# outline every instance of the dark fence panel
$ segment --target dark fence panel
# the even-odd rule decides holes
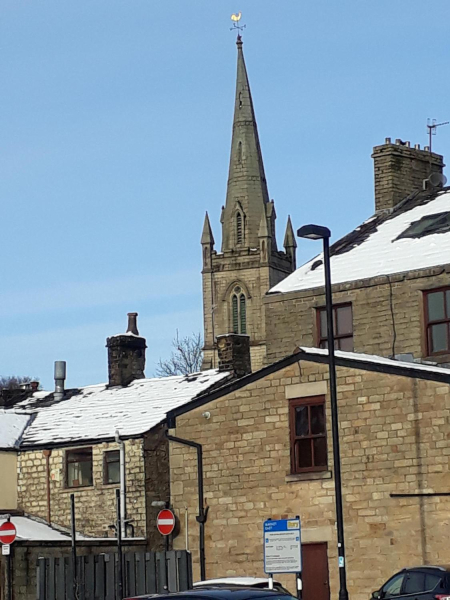
[[[39,558],[37,562],[37,600],[122,600],[117,597],[117,583],[118,571],[116,554],[77,556],[78,590],[76,599],[73,594],[72,563],[71,558]],[[190,552],[183,551],[124,553],[124,597],[138,595],[182,591],[192,588],[192,565]]]

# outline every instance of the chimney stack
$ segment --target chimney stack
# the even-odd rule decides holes
[[[443,156],[435,153],[430,153],[427,146],[422,151],[418,143],[412,149],[410,143],[397,139],[392,143],[390,138],[386,138],[385,144],[374,147],[372,157],[374,161],[375,201],[375,212],[392,209],[405,198],[412,193],[423,189],[423,181],[435,172],[442,173],[444,167]]]
[[[128,325],[126,333],[112,336],[108,338],[106,345],[108,349],[108,364],[109,386],[126,386],[134,380],[144,378],[146,339],[138,335],[137,320],[138,313],[128,313]]]
[[[217,341],[219,368],[220,372],[226,371],[233,372],[235,377],[239,378],[251,373],[250,343],[250,339],[248,335],[232,334],[233,333],[217,336]]]
[[[54,400],[61,400],[64,396],[65,383],[66,375],[66,361],[55,361],[54,366],[54,379],[55,383]]]

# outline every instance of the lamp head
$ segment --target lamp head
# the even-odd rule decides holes
[[[331,234],[330,230],[326,227],[312,224],[308,224],[303,226],[297,230],[297,236],[302,238],[311,239],[315,240],[320,239],[330,238]]]

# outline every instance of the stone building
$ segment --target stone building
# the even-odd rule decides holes
[[[229,575],[263,575],[262,537],[263,523],[267,518],[288,518],[300,514],[302,526],[304,597],[325,600],[338,595],[337,549],[327,350],[302,347],[294,354],[171,411],[167,420],[174,435],[202,444],[205,504],[209,507],[206,529],[206,577],[210,578]],[[350,598],[364,600],[398,569],[415,564],[446,564],[448,552],[450,501],[448,494],[450,483],[449,467],[450,373],[448,369],[337,350],[337,387],[339,407],[343,499],[348,585]],[[196,451],[173,445],[170,449],[171,501],[175,508],[189,507],[189,534],[195,565],[198,570],[198,525],[195,520],[198,503]],[[278,578],[294,592],[293,575]],[[184,534],[183,529],[175,544],[180,544]]]
[[[409,360],[427,360],[448,365],[450,358],[450,189],[437,186],[430,189],[411,191],[410,195],[398,202],[399,197],[406,192],[407,183],[402,179],[403,190],[395,197],[396,184],[388,185],[393,176],[392,172],[386,175],[387,183],[379,182],[376,174],[376,212],[371,218],[331,247],[331,269],[335,323],[336,347],[343,350],[369,353],[384,356],[409,355]],[[322,255],[318,255],[269,291],[264,300],[266,313],[267,359],[268,364],[292,352],[296,345],[326,347],[326,325],[323,264]],[[416,161],[415,175],[421,165],[423,172],[418,179],[426,174],[428,152],[388,143],[374,151],[376,173],[385,165],[376,163],[390,153],[396,157],[396,172],[403,173],[401,164]],[[431,154],[432,164],[442,169],[442,157]],[[392,167],[388,162],[385,171]],[[411,179],[411,187],[416,181]]]
[[[449,254],[450,188],[443,187],[443,157],[419,146],[386,137],[385,143],[374,148],[375,211],[371,218],[331,246],[331,268],[335,308],[337,348],[386,356],[410,355],[410,359],[428,359],[445,364],[450,362],[450,263]],[[326,327],[323,266],[321,254],[296,270],[296,240],[289,218],[284,239],[284,253],[278,250],[275,232],[275,207],[269,198],[253,105],[242,49],[242,40],[238,38],[237,81],[229,173],[226,202],[222,210],[222,245],[220,253],[214,250],[214,239],[208,215],[205,219],[201,241],[203,254],[204,369],[217,364],[215,341],[218,335],[229,333],[249,334],[253,371],[291,353],[298,343],[308,346],[326,347]]]
[[[124,445],[127,535],[131,538],[145,538],[150,549],[161,549],[162,539],[156,528],[156,516],[162,505],[169,501],[168,444],[165,436],[165,417],[168,410],[191,400],[199,393],[218,385],[232,377],[230,372],[209,371],[185,376],[147,379],[144,374],[146,342],[137,332],[135,313],[131,313],[127,333],[107,338],[109,383],[74,389],[64,389],[65,369],[57,362],[54,392],[40,391],[34,392],[0,415],[0,447],[12,444],[5,421],[19,420],[23,431],[14,433],[14,453],[8,452],[9,463],[2,463],[2,469],[12,471],[15,477],[7,492],[2,492],[0,510],[14,508],[26,515],[63,530],[70,529],[70,495],[75,494],[77,530],[84,535],[100,538],[115,536],[116,509],[116,491],[120,484],[120,445]]]
[[[275,228],[276,215],[274,202],[269,197],[256,121],[252,98],[242,48],[242,40],[239,35],[237,42],[238,50],[236,92],[228,183],[226,201],[221,217],[222,233],[221,253],[214,249],[214,239],[209,219],[206,214],[201,240],[203,267],[202,271],[204,319],[204,368],[214,368],[217,364],[216,336],[232,332],[249,335],[253,370],[262,367],[266,352],[265,309],[262,299],[267,291],[295,269],[295,253],[296,243],[291,223],[288,219],[284,241],[285,252],[278,250]]]

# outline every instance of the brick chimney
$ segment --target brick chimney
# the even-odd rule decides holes
[[[146,341],[143,337],[140,336],[137,328],[137,319],[138,313],[128,313],[128,325],[126,333],[112,336],[107,339],[106,345],[108,349],[108,364],[109,386],[126,386],[134,380],[144,378]]]
[[[233,333],[217,336],[217,342],[219,366],[219,371],[231,371],[238,378],[251,373],[250,343],[250,339],[248,335],[232,334]]]
[[[430,153],[427,145],[421,151],[419,143],[412,148],[410,142],[403,142],[397,138],[395,144],[391,143],[391,138],[386,138],[385,144],[374,147],[372,157],[374,161],[375,201],[375,211],[377,212],[394,208],[402,200],[412,193],[423,189],[423,181],[429,177],[432,172],[442,173],[444,165],[443,156],[435,153]]]

